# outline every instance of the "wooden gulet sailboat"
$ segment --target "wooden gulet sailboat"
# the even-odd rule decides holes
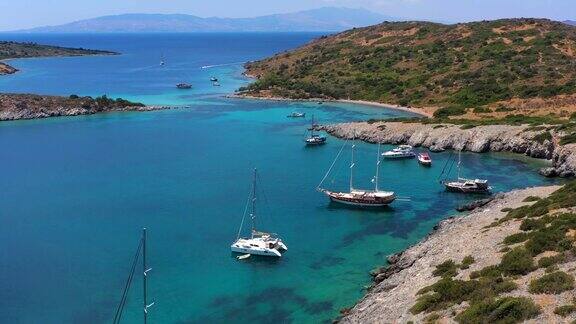
[[[457,178],[453,180],[445,180],[441,182],[445,187],[447,191],[453,192],[466,193],[490,193],[491,189],[488,183],[488,180],[480,179],[467,179],[461,177],[461,149],[458,154],[457,173]],[[441,172],[444,173],[444,170]]]
[[[251,210],[250,215],[252,223],[251,234],[250,238],[241,238],[240,236],[246,213],[244,213],[237,237],[236,241],[231,246],[231,251],[233,252],[254,255],[278,257],[282,256],[281,252],[287,251],[287,247],[277,235],[271,233],[261,232],[256,229],[256,196],[257,170],[254,168],[253,182],[250,200],[251,202]]]
[[[326,175],[318,187],[318,190],[322,192],[328,196],[332,202],[358,207],[383,207],[388,205],[396,199],[395,193],[390,191],[381,191],[379,188],[379,169],[381,160],[380,159],[380,145],[379,143],[378,148],[375,177],[371,180],[374,184],[374,190],[369,190],[355,189],[353,184],[354,176],[354,169],[355,165],[354,156],[355,145],[352,145],[351,151],[350,178],[349,192],[338,192],[325,189],[321,187],[323,183],[335,162],[335,160]]]

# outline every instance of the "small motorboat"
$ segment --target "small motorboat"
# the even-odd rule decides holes
[[[291,114],[286,117],[293,118],[302,118],[306,116],[306,113],[296,112],[292,112]]]
[[[414,158],[416,155],[413,150],[413,147],[409,145],[400,145],[392,150],[382,153],[382,157],[386,159],[397,159]]]
[[[179,83],[175,86],[179,89],[191,89],[192,87],[192,85],[187,83]]]
[[[428,153],[419,153],[417,157],[419,163],[424,166],[431,166],[432,162],[432,161]]]
[[[214,86],[215,86],[219,87],[220,85],[221,84],[217,81],[215,81],[211,84]]]
[[[218,82],[218,79],[215,77],[211,77],[210,80],[212,82]]]

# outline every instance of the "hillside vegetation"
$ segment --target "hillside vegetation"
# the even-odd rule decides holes
[[[295,50],[246,64],[247,74],[257,77],[257,81],[240,91],[246,94],[267,97],[276,96],[301,99],[316,98],[366,100],[417,107],[434,107],[443,108],[437,115],[441,116],[465,115],[470,118],[499,117],[513,114],[538,115],[552,114],[568,118],[576,109],[576,28],[563,23],[540,19],[508,19],[451,25],[423,22],[384,23],[370,27],[354,29],[331,36],[325,36]]]

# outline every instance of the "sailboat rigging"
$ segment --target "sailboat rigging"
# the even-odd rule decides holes
[[[249,238],[242,238],[240,237],[248,205],[246,207],[238,233],[236,240],[231,246],[231,251],[238,253],[260,255],[265,256],[280,257],[282,256],[282,252],[287,251],[287,247],[277,235],[272,233],[263,232],[256,229],[256,197],[257,193],[256,189],[257,181],[257,170],[254,168],[252,189],[250,196],[250,202],[251,206],[250,217],[252,222],[251,235]]]
[[[469,179],[461,177],[461,150],[458,151],[457,174],[457,178],[453,180],[449,180],[445,179],[441,182],[445,187],[447,191],[453,192],[466,193],[488,193],[492,190],[488,183],[488,180],[482,179]],[[451,166],[447,173],[448,175],[453,166]],[[450,158],[449,160],[445,163],[450,163]],[[444,174],[444,169],[441,173]],[[446,168],[446,164],[444,168]]]
[[[315,127],[317,126],[314,122],[314,115],[312,115],[311,126],[308,130],[310,131],[309,135],[305,140],[307,146],[312,146],[325,144],[327,139],[325,136],[321,135],[315,133]]]
[[[147,275],[152,269],[147,267],[146,250],[146,245],[147,235],[146,228],[143,228],[142,233],[137,250],[132,263],[131,270],[124,288],[122,296],[119,304],[117,308],[113,323],[116,324],[120,323],[127,298],[135,272],[138,261],[142,254],[142,263],[143,285],[143,323],[147,324],[148,309],[154,305],[154,302],[148,304],[147,299]]]
[[[322,187],[322,183],[326,179],[336,160],[332,164],[324,178],[319,185],[317,189],[327,195],[332,202],[359,207],[384,207],[396,200],[396,196],[394,192],[390,191],[384,191],[380,190],[379,185],[380,151],[380,144],[378,144],[378,150],[377,154],[375,175],[372,181],[374,184],[374,190],[354,189],[355,147],[354,143],[351,148],[351,156],[350,171],[349,188],[349,192],[340,192],[328,190]],[[337,160],[342,150],[341,150],[336,158]]]

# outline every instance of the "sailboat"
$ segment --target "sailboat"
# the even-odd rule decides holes
[[[256,193],[257,171],[258,170],[254,169],[253,182],[250,200],[251,200],[251,208],[250,215],[252,223],[251,234],[250,238],[241,238],[240,236],[246,213],[244,215],[238,233],[237,238],[231,246],[231,251],[237,253],[276,257],[280,257],[282,256],[281,252],[287,251],[287,247],[277,235],[275,234],[259,231],[256,228]]]
[[[161,55],[160,66],[164,66],[165,64],[164,55]]]
[[[447,191],[453,192],[466,193],[489,193],[491,189],[488,183],[488,180],[480,179],[467,179],[461,177],[461,172],[460,168],[461,164],[461,149],[458,154],[457,173],[457,178],[454,180],[445,180],[441,182],[445,187]]]
[[[322,183],[318,186],[318,190],[327,195],[331,201],[338,203],[360,207],[383,207],[393,202],[396,198],[395,193],[391,191],[383,191],[379,189],[379,169],[381,160],[380,159],[380,144],[378,144],[378,148],[375,177],[371,180],[375,184],[374,190],[366,190],[354,188],[353,181],[353,173],[355,165],[354,157],[355,145],[352,145],[351,153],[350,176],[350,181],[349,192],[338,192],[325,189],[321,187]],[[323,180],[325,179],[330,171],[330,168],[329,170]]]
[[[314,116],[312,116],[312,123],[310,128],[308,129],[310,132],[309,136],[305,139],[306,145],[309,146],[321,145],[326,143],[326,137],[315,133],[315,128],[316,124],[314,122]]]

